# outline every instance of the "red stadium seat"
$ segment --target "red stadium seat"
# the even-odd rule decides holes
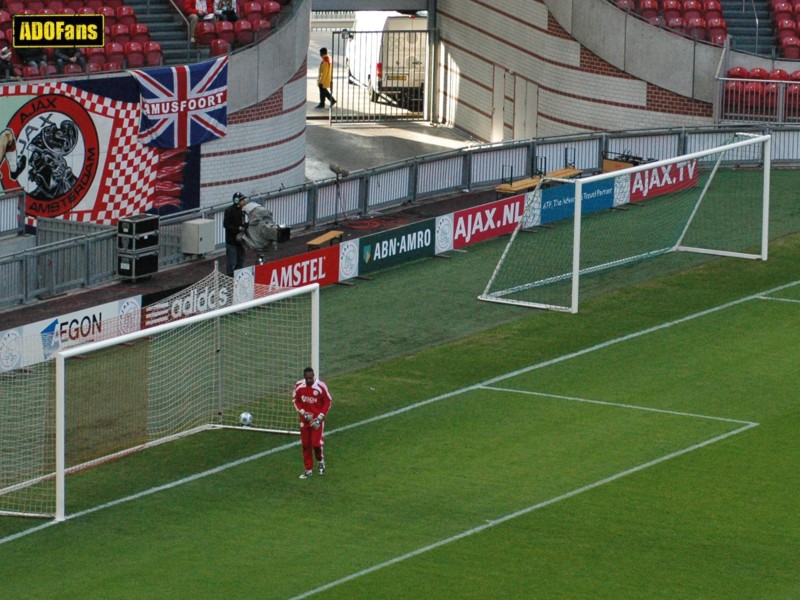
[[[788,116],[797,116],[800,112],[800,84],[794,83],[788,85],[786,90],[785,109]]]
[[[640,12],[641,16],[647,20],[655,18],[660,17],[660,13],[658,4],[657,0],[640,0]]]
[[[726,75],[728,78],[737,79],[744,79],[748,78],[748,70],[741,66],[734,66],[729,69]]]
[[[702,6],[698,0],[684,0],[682,10],[683,14],[683,18],[688,22],[692,19],[697,18],[704,18]]]
[[[764,83],[757,81],[749,81],[744,84],[743,100],[744,98],[744,105],[750,114],[763,110],[764,100]]]
[[[196,26],[194,36],[197,44],[205,46],[210,45],[211,41],[216,37],[215,27],[214,24],[208,21],[199,21]]]
[[[135,11],[132,7],[124,5],[120,5],[116,10],[117,22],[126,26],[131,27],[136,21],[136,16]]]
[[[13,0],[5,3],[5,9],[10,15],[19,14],[25,7],[21,0]]]
[[[114,42],[110,42],[105,45],[105,51],[106,63],[112,62],[121,65],[124,63],[124,49],[121,43]]]
[[[777,37],[779,41],[786,37],[796,37],[797,26],[795,20],[791,19],[783,19],[776,24]]]
[[[228,21],[220,21],[215,24],[215,29],[216,37],[223,39],[230,45],[231,45],[235,42],[236,36],[233,23]]]
[[[66,0],[66,6],[73,9],[76,13],[83,7],[84,7],[84,3],[83,0]]]
[[[55,65],[51,64],[47,64],[40,67],[40,75],[44,77],[49,77],[57,74],[57,69]]]
[[[709,39],[713,40],[722,38],[721,39],[723,43],[727,35],[727,24],[725,20],[720,18],[707,19]],[[715,43],[719,43],[716,40]]]
[[[58,11],[58,14],[65,15],[72,15],[76,14],[74,9],[68,7],[64,7]]]
[[[26,9],[31,10],[38,14],[44,9],[45,5],[44,0],[23,0]]]
[[[55,15],[56,13],[54,10],[47,7],[45,7],[39,11],[39,14],[46,15]]]
[[[63,68],[63,74],[79,74],[85,72],[82,66],[76,63],[66,63]]]
[[[234,29],[236,36],[236,43],[240,46],[248,45],[254,41],[254,33],[252,24],[249,20],[241,19],[234,23]]]
[[[800,69],[794,71],[789,74],[789,81],[798,82],[800,82]]]
[[[126,66],[129,68],[142,68],[146,63],[143,45],[138,42],[131,41],[124,45],[124,50]]]
[[[753,79],[760,80],[764,80],[768,79],[768,71],[761,67],[755,67],[750,69],[748,73],[748,78]]]
[[[110,7],[106,6],[102,6],[96,10],[96,14],[103,15],[104,19],[104,26],[108,27],[112,27],[117,24],[117,19],[115,11]]]
[[[103,6],[103,1],[101,0],[84,0],[84,6],[91,8],[95,11],[96,14],[97,10]]]
[[[47,0],[46,4],[46,8],[49,8],[53,10],[57,13],[65,7],[63,0]]]
[[[22,67],[21,74],[22,77],[27,79],[30,78],[35,78],[40,76],[40,71],[38,67],[26,65]]]
[[[253,23],[253,28],[255,40],[260,40],[267,36],[272,28],[268,20],[260,19]]]
[[[105,5],[106,5],[112,8],[116,9],[124,4],[123,0],[105,0]]]
[[[662,14],[667,24],[671,19],[678,18],[683,18],[682,11],[682,6],[679,0],[663,0],[662,5]]]
[[[774,81],[789,81],[789,73],[785,70],[780,68],[776,68],[771,70],[768,74],[768,79]]]
[[[793,7],[790,3],[786,2],[779,2],[773,6],[773,19],[775,22],[779,22],[784,19],[789,19],[793,18]]]
[[[744,81],[735,80],[733,81],[727,81],[724,85],[724,97],[723,101],[727,110],[733,112],[741,112],[742,108],[744,91]]]
[[[282,7],[279,3],[273,0],[265,0],[262,4],[262,12],[265,17],[268,18],[272,15],[280,12]]]
[[[800,59],[800,40],[796,37],[790,37],[782,39],[781,43],[781,49],[783,57],[790,59]]]
[[[210,56],[218,56],[223,55],[228,53],[230,49],[229,43],[225,40],[221,38],[213,39],[210,45]]]
[[[4,29],[3,25],[12,23],[11,17],[10,13],[6,10],[0,10],[0,29]]]
[[[99,72],[102,71],[102,64],[96,63],[87,63],[86,66],[86,72],[89,73]]]
[[[131,41],[130,31],[128,26],[119,23],[112,26],[110,32],[111,41],[118,43],[123,45]]]
[[[103,48],[86,48],[85,53],[87,64],[96,64],[102,66],[106,62],[105,49]]]
[[[263,18],[263,12],[260,3],[256,2],[245,2],[243,10],[243,17],[255,24],[255,21]]]
[[[122,61],[113,61],[107,62],[102,66],[102,71],[120,71],[123,69],[123,65]]]
[[[714,18],[723,18],[723,10],[721,4],[716,0],[707,0],[703,8],[703,16],[707,21]]]
[[[149,41],[144,44],[143,47],[145,55],[145,62],[147,66],[159,66],[163,64],[163,52],[159,43],[155,41]]]
[[[781,84],[775,83],[768,83],[764,85],[764,92],[763,107],[765,115],[775,117],[778,103],[778,97],[780,93]]]
[[[137,42],[143,45],[150,40],[149,26],[143,23],[136,22],[130,29],[131,41]]]
[[[633,12],[635,9],[635,2],[632,0],[617,0],[616,5],[618,9],[628,12]]]
[[[94,9],[91,8],[87,6],[82,6],[76,10],[76,14],[81,15],[92,15],[96,14],[94,10]]]
[[[708,32],[706,20],[700,17],[690,19],[687,23],[687,32],[690,37],[702,41],[706,41],[708,38]]]
[[[670,29],[676,33],[683,34],[687,34],[686,21],[681,17],[673,17],[668,19],[666,25]]]

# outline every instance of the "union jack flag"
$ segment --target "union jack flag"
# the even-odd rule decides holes
[[[189,65],[154,68],[143,70],[131,70],[139,84],[141,99],[141,115],[139,137],[143,144],[163,148],[177,148],[200,144],[224,136],[227,130],[227,86],[228,56],[223,56],[215,60]]]

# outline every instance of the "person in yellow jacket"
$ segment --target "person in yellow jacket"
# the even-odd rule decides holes
[[[321,63],[320,63],[317,81],[319,89],[320,101],[316,108],[320,109],[325,108],[325,99],[328,99],[332,108],[337,102],[331,93],[330,89],[332,85],[332,64],[326,48],[320,48]]]

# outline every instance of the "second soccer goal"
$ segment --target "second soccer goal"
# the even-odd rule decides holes
[[[591,285],[601,292],[617,280],[634,282],[648,276],[649,259],[679,251],[741,258],[767,260],[768,247],[769,195],[771,159],[771,135],[736,134],[730,143],[670,159],[568,181],[543,178],[535,190],[526,195],[523,216],[508,242],[480,299],[485,300],[576,313],[580,297]]]
[[[244,431],[261,430],[282,433],[299,433],[297,417],[291,400],[294,383],[307,365],[319,372],[319,286],[315,283],[110,339],[62,350],[51,360],[8,374],[0,384],[5,400],[0,405],[1,421],[7,425],[0,432],[0,515],[66,517],[70,475],[92,470],[102,480],[101,466],[147,448],[210,429],[233,428]]]

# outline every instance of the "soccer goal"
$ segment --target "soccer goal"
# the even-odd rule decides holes
[[[294,384],[308,365],[319,371],[319,286],[315,284],[275,294],[118,337],[63,350],[54,359],[6,376],[0,383],[5,398],[0,410],[0,514],[66,518],[67,477],[144,449],[209,429],[230,428],[298,434],[298,422],[291,398]],[[238,417],[244,412],[252,414],[252,423],[242,426]]]
[[[534,190],[526,195],[523,216],[507,244],[480,299],[488,301],[577,313],[580,293],[591,286],[600,291],[617,282],[642,280],[657,263],[646,260],[679,251],[767,261],[771,154],[769,135],[736,134],[728,144],[669,159],[573,180],[542,179]]]

